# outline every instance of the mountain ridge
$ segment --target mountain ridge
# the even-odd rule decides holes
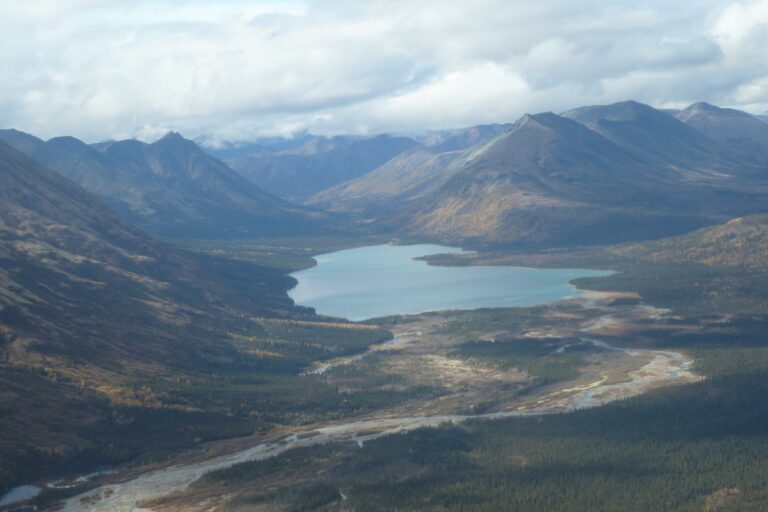
[[[726,152],[718,143],[674,117],[680,113],[663,112],[631,100],[617,104],[577,109],[560,116],[552,112],[522,116],[511,128],[484,145],[467,152],[442,153],[414,152],[412,161],[397,158],[362,177],[319,194],[311,202],[326,209],[363,215],[362,223],[409,238],[426,238],[445,242],[502,245],[547,246],[612,243],[674,235],[731,218],[768,210],[766,183],[755,180],[756,162],[746,162]]]
[[[253,183],[276,196],[296,201],[301,201],[325,189],[365,174],[399,154],[418,145],[415,140],[405,137],[384,134],[360,140],[343,137],[328,139],[316,137],[309,139],[298,146],[275,152],[262,152],[260,147],[256,153],[226,158],[227,163]],[[208,150],[214,154],[216,150]]]
[[[263,192],[223,163],[202,150],[193,142],[173,132],[150,144],[131,139],[88,145],[72,137],[57,137],[44,142],[29,143],[30,139],[5,131],[0,135],[36,160],[78,183],[101,198],[124,216],[144,229],[162,236],[204,238],[275,235],[291,235],[312,232],[334,232],[337,220],[323,212],[292,204]]]

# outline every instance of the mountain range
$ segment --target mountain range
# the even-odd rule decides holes
[[[548,113],[524,116],[508,130],[488,141],[458,152],[435,153],[411,150],[361,177],[317,194],[309,203],[330,210],[362,216],[365,224],[406,237],[431,239],[455,243],[547,246],[610,243],[667,236],[745,214],[768,211],[765,176],[768,171],[768,160],[759,152],[739,151],[707,134],[693,114],[701,105],[678,112],[666,112],[632,101],[577,109],[559,115]],[[711,124],[729,123],[729,135],[760,145],[754,119],[747,115],[733,121],[731,111],[710,106]]]
[[[1,130],[0,139],[44,165],[79,184],[141,228],[160,236],[219,238],[229,237],[291,235],[321,232],[332,229],[333,219],[326,213],[292,204],[266,193],[188,140],[177,133],[170,133],[156,142],[149,144],[134,140],[115,141],[89,145],[73,137],[58,137],[45,141],[15,130]]]
[[[379,213],[387,214],[400,205],[416,202],[441,186],[488,142],[508,130],[513,125],[485,125],[470,128],[459,132],[439,133],[424,139],[425,144],[421,144],[399,154],[379,167],[357,179],[348,181],[324,190],[305,200],[306,204],[349,214],[370,216]]]
[[[631,100],[614,104],[576,108],[560,115],[545,113],[524,116],[514,124],[488,125],[412,136],[322,137],[305,134],[294,139],[266,139],[244,146],[231,145],[205,150],[174,132],[151,144],[133,140],[113,141],[89,145],[68,136],[44,141],[14,130],[0,130],[0,139],[83,186],[140,228],[157,235],[175,237],[226,238],[334,233],[356,224],[355,229],[404,238],[490,245],[547,246],[614,243],[673,235],[738,216],[768,211],[765,177],[768,167],[768,125],[744,112],[697,103],[683,110],[659,110]],[[305,203],[299,206],[262,190],[259,183],[270,191]],[[244,177],[206,150],[234,165]]]
[[[302,134],[292,139],[261,138],[254,143],[239,146],[228,144],[208,150],[264,190],[288,200],[305,203],[315,203],[313,196],[364,175],[396,159],[406,162],[419,161],[422,155],[436,154],[464,150],[488,140],[508,129],[512,125],[492,124],[460,129],[434,131],[404,135],[392,135],[384,134],[366,138],[347,136],[325,137]],[[403,164],[413,168],[413,164]]]
[[[756,158],[761,162],[768,162],[768,124],[742,111],[717,107],[706,103],[697,103],[678,113],[675,117],[719,144],[731,153],[747,160]]]
[[[294,201],[300,201],[324,189],[360,176],[381,165],[396,155],[417,145],[416,141],[406,137],[380,135],[375,137],[360,140],[350,137],[309,137],[298,145],[270,151],[268,146],[260,145],[247,146],[236,152],[229,148],[220,152],[209,150],[212,154],[219,156],[229,165],[257,186],[270,193]]]

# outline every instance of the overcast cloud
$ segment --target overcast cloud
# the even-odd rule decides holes
[[[768,111],[768,0],[735,2],[704,0],[613,1],[609,0],[333,1],[311,1],[47,0],[0,0],[0,28],[4,41],[0,51],[0,125],[19,128],[45,138],[68,133],[90,141],[129,137],[152,139],[173,128],[190,137],[208,136],[216,140],[244,140],[266,134],[288,134],[302,130],[330,134],[421,130],[513,121],[525,112],[558,111],[582,105],[634,99],[662,107],[680,107],[701,100],[754,112]]]

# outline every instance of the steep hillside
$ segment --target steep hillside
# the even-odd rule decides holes
[[[482,125],[467,129],[440,134],[429,146],[419,146],[398,155],[381,166],[365,175],[321,192],[308,200],[307,203],[327,210],[359,214],[366,218],[387,213],[420,200],[444,184],[469,161],[482,152],[482,148],[492,140],[510,129],[512,125]]]
[[[10,482],[44,471],[50,458],[72,456],[94,447],[94,429],[113,421],[108,399],[140,402],[124,390],[133,382],[149,383],[154,378],[173,380],[181,374],[243,367],[252,373],[264,365],[258,358],[236,348],[231,338],[240,330],[254,328],[247,323],[252,316],[304,317],[308,312],[294,307],[284,292],[290,285],[291,279],[267,268],[170,251],[136,229],[73,183],[0,142],[0,382],[3,412],[0,424],[6,435],[0,436],[0,489]],[[150,392],[147,401],[157,401]]]
[[[765,185],[734,178],[721,174],[659,165],[575,121],[549,113],[524,116],[511,130],[483,148],[444,184],[381,221],[394,229],[398,226],[410,236],[433,237],[444,241],[539,246],[595,244],[659,237],[682,232],[749,212],[766,211],[768,204]],[[674,126],[681,125],[684,133],[694,131],[666,114],[658,114],[670,118]]]
[[[753,270],[768,271],[768,215],[755,215],[735,219],[721,225],[702,229],[686,235],[650,242],[619,247],[611,250],[615,254],[649,261],[667,263],[698,263],[708,265],[731,267],[741,267]]]
[[[737,110],[717,107],[706,103],[697,103],[690,106],[676,115],[677,119],[683,122],[724,146],[731,152],[747,159],[758,160],[768,169],[768,124],[764,123],[747,113]]]
[[[147,144],[134,140],[104,143],[90,146],[72,137],[58,137],[45,142],[30,143],[30,138],[6,131],[0,137],[39,162],[71,179],[99,197],[126,217],[148,231],[165,236],[220,238],[224,237],[308,233],[332,229],[333,220],[325,213],[296,206],[265,193],[230,169],[223,163],[207,154],[192,142],[175,133],[169,134],[155,143]]]
[[[223,357],[230,349],[220,343],[223,335],[212,335],[210,331],[250,310],[254,314],[283,314],[291,309],[290,300],[281,293],[291,280],[244,264],[241,272],[253,271],[252,277],[237,276],[237,281],[222,280],[214,261],[170,251],[127,223],[75,184],[42,167],[5,145],[0,148],[0,253],[2,260],[0,288],[6,361],[28,365],[59,366],[75,373],[88,365],[106,374],[116,370],[115,362],[123,359],[142,362],[132,368],[194,365]],[[229,287],[239,281],[248,292],[241,294]],[[237,275],[236,265],[227,270]]]
[[[358,140],[340,137],[329,139],[315,137],[296,147],[277,152],[263,152],[262,150],[250,155],[240,155],[225,159],[229,165],[255,184],[270,193],[293,200],[301,201],[323,190],[343,182],[362,176],[400,153],[416,146],[417,142],[409,138],[383,135],[368,139]]]
[[[418,200],[438,188],[454,175],[471,156],[462,151],[438,152],[426,147],[418,147],[400,154],[373,171],[357,179],[349,181],[323,191],[309,199],[307,204],[332,211],[360,214],[367,218],[395,210],[405,205]]]

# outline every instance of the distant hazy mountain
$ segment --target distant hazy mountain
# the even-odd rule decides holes
[[[699,131],[685,124],[675,117],[633,100],[609,105],[584,107],[565,112],[562,116],[581,123],[602,135],[638,158],[657,166],[662,166],[671,172],[694,173],[705,175],[727,174],[735,172],[744,172],[750,169],[748,162],[737,160],[731,157],[725,147],[721,147]]]
[[[260,145],[251,147],[252,151],[226,149],[222,150],[208,149],[212,154],[219,155],[233,168],[253,183],[268,192],[278,196],[296,201],[301,201],[325,189],[365,174],[402,152],[412,148],[419,143],[409,138],[386,135],[382,135],[361,140],[347,137],[311,137],[296,145],[277,151],[270,151]]]
[[[0,139],[23,153],[30,154],[45,143],[44,141],[32,135],[13,129],[0,129]]]
[[[58,137],[45,142],[19,132],[6,130],[0,133],[0,138],[50,168],[71,179],[98,196],[129,219],[148,231],[167,236],[219,237],[294,234],[322,231],[330,219],[327,214],[290,204],[266,193],[177,133],[171,133],[151,145],[132,140],[102,143],[90,146],[72,137]]]
[[[733,109],[721,108],[705,103],[696,103],[675,115],[678,119],[720,144],[730,151],[744,158],[761,160],[768,169],[768,124],[760,121],[748,113]]]
[[[390,212],[400,206],[421,199],[444,184],[486,144],[511,128],[511,124],[475,126],[467,129],[433,133],[431,140],[424,139],[425,144],[399,154],[376,169],[362,176],[321,192],[308,200],[306,203],[341,212],[352,212],[369,216],[384,212]]]
[[[137,379],[159,376],[166,379],[175,372],[243,361],[244,356],[233,347],[227,334],[253,315],[285,315],[294,310],[284,291],[290,279],[249,264],[216,260],[169,250],[128,223],[74,183],[0,142],[0,394],[4,410],[0,418],[0,467],[13,473],[0,473],[0,487],[41,471],[45,454],[66,456],[91,446],[88,429],[111,420],[111,410],[103,395],[87,390],[99,387],[109,390]]]
[[[419,146],[396,156],[376,169],[358,178],[325,190],[306,200],[307,204],[334,211],[362,215],[368,217],[386,213],[424,197],[441,186],[459,169],[467,157],[461,151],[445,152],[436,152],[429,147]]]
[[[465,150],[487,141],[510,129],[513,124],[490,124],[488,125],[479,125],[464,129],[443,132],[439,139],[433,138],[429,146],[436,152],[445,152]]]

